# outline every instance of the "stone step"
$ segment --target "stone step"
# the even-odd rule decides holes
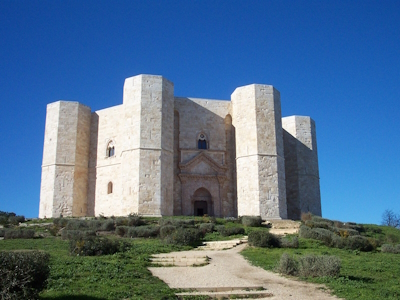
[[[214,287],[198,288],[194,288],[193,291],[177,293],[176,295],[179,299],[183,299],[183,297],[192,296],[206,296],[217,299],[238,299],[242,298],[245,299],[250,298],[254,299],[259,298],[265,298],[272,297],[273,294],[264,289],[262,286],[253,286],[249,287]]]

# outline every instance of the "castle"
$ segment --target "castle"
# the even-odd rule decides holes
[[[299,116],[281,117],[280,94],[273,86],[254,84],[236,88],[231,97],[231,101],[174,97],[174,83],[160,76],[148,75],[139,75],[125,79],[123,97],[123,104],[93,112],[90,108],[77,102],[59,101],[47,105],[40,199],[39,218],[66,216],[119,216],[137,213],[141,215],[164,216],[178,215],[232,217],[247,215],[260,216],[264,219],[299,219],[303,211],[321,215],[321,206],[315,124],[310,117]]]

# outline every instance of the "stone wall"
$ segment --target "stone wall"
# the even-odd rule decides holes
[[[45,129],[45,135],[42,168],[41,199],[39,213],[39,217],[59,217],[60,215],[67,216],[83,216],[87,214],[87,190],[89,147],[90,123],[90,108],[76,102],[57,101],[48,105]]]
[[[287,218],[284,160],[281,119],[280,98],[279,92],[271,86],[265,85],[250,85],[236,89],[232,95],[233,115],[233,123],[236,133],[237,194],[238,215],[261,215],[262,219],[281,218]]]
[[[282,123],[284,130],[284,135],[286,179],[286,184],[288,207],[288,218],[295,219],[300,219],[301,213],[310,212],[321,217],[321,203],[319,181],[319,173],[315,123],[310,117],[298,116],[290,116],[282,119]]]

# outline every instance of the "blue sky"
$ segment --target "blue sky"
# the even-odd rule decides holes
[[[37,217],[38,213],[46,105],[57,100],[75,100],[87,105],[96,110],[121,104],[124,79],[141,73],[162,75],[175,83],[175,95],[219,99],[228,99],[236,87],[254,83],[274,85],[281,93],[282,115],[309,115],[316,121],[323,217],[366,223],[380,223],[383,211],[388,208],[400,214],[400,121],[400,1],[214,1],[121,1],[70,1],[0,0],[0,121],[2,141],[0,184],[0,210],[11,211],[30,217]]]

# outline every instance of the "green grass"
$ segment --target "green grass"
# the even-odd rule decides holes
[[[150,258],[151,254],[188,249],[191,247],[182,247],[167,245],[156,239],[139,239],[134,241],[132,247],[128,252],[102,256],[88,257],[70,256],[68,242],[55,238],[44,238],[29,240],[3,240],[0,244],[0,250],[35,249],[45,250],[50,253],[50,275],[47,289],[40,294],[41,299],[52,299],[56,300],[67,299],[86,299],[90,300],[101,299],[175,299],[175,291],[169,288],[164,282],[153,276],[147,268],[150,264]]]
[[[247,248],[241,254],[253,264],[261,267],[267,270],[273,270],[284,252],[293,255],[315,254],[320,255],[334,255],[339,257],[342,262],[341,274],[338,278],[327,277],[313,278],[301,278],[307,281],[326,284],[337,296],[349,300],[356,299],[365,300],[388,299],[400,299],[400,255],[376,252],[367,252],[351,251],[327,247],[318,241],[300,239],[300,249],[279,249]]]

